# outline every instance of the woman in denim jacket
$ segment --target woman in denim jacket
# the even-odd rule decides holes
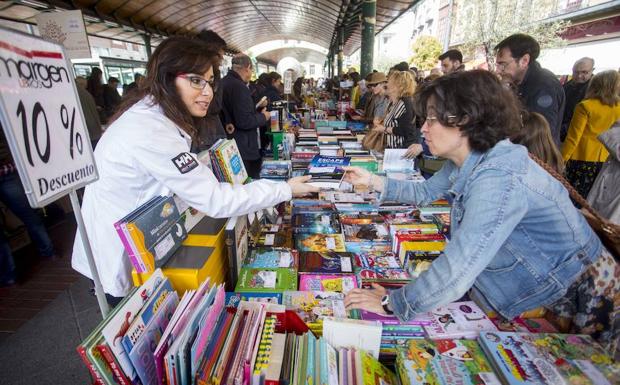
[[[355,289],[347,295],[345,302],[349,309],[364,309],[382,314],[392,312],[403,321],[459,299],[470,289],[505,318],[511,319],[528,310],[543,306],[563,316],[573,317],[573,332],[587,333],[607,343],[615,341],[618,329],[620,269],[577,209],[573,206],[566,190],[560,183],[529,158],[526,148],[506,140],[521,127],[517,100],[492,74],[486,71],[459,72],[437,79],[416,97],[417,108],[426,118],[422,132],[433,155],[448,159],[443,168],[427,181],[420,183],[382,178],[359,168],[348,168],[345,179],[354,184],[372,185],[381,195],[381,200],[425,204],[444,197],[452,202],[451,221],[451,239],[441,256],[436,259],[428,270],[404,287],[388,292],[378,285],[369,290]]]

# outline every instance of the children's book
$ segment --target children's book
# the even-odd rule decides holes
[[[429,269],[432,263],[435,259],[441,255],[441,251],[407,251],[405,255],[405,267],[408,272],[412,278],[416,278],[423,272]]]
[[[304,274],[299,276],[299,291],[333,291],[346,293],[352,289],[358,287],[357,277],[353,275],[314,274]]]
[[[297,249],[302,252],[305,251],[328,252],[346,252],[345,241],[342,234],[298,234],[296,237],[296,241]]]
[[[491,331],[497,331],[496,327],[493,323],[479,307],[474,301],[465,301],[463,302],[454,302],[442,307],[440,307],[432,311],[433,321],[430,325],[424,327],[430,339],[462,338],[473,339],[477,338],[480,332]]]
[[[352,259],[355,255],[353,253],[341,252],[329,252],[325,253],[319,252],[301,252],[299,258],[299,273],[328,274],[353,273]]]
[[[251,268],[297,268],[297,251],[283,248],[271,248],[263,247],[261,248],[254,248],[246,258],[242,267]]]
[[[501,378],[503,383],[511,385],[528,384],[546,385],[555,384],[617,384],[620,377],[620,363],[614,361],[611,356],[589,336],[568,334],[538,334],[503,332],[480,332],[480,345]]]
[[[297,290],[297,273],[295,269],[289,268],[266,269],[242,268],[239,277],[235,291],[238,292],[280,292],[288,290]]]
[[[360,310],[360,318],[364,320],[373,321],[377,321],[381,322],[384,326],[395,325],[428,325],[433,322],[433,318],[430,312],[417,314],[413,319],[404,322],[399,320],[396,316],[392,315],[384,315],[364,310]]]
[[[286,306],[287,310],[291,310],[298,314],[301,319],[305,322],[312,331],[321,334],[324,317],[349,318],[349,312],[345,309],[344,300],[344,294],[340,292],[314,291],[287,291],[283,293],[283,299],[282,304]]]
[[[436,341],[426,340],[409,340],[406,346],[398,351],[397,360],[397,366],[401,381],[403,385],[423,385],[427,384],[448,385],[458,384],[467,385],[501,385],[491,366],[477,342],[470,340],[445,339]]]
[[[388,253],[375,255],[377,254],[364,253],[355,255],[355,266],[356,270],[380,268],[385,269],[402,269],[399,259],[392,253],[388,251]]]
[[[357,362],[361,363],[361,367],[358,373],[361,373],[361,380],[358,376],[358,383],[365,385],[400,385],[396,376],[393,372],[380,363],[377,359],[367,352],[362,350],[357,350],[356,353],[361,359]]]

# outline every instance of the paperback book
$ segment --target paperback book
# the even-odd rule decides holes
[[[299,291],[327,291],[347,293],[350,290],[358,287],[357,278],[353,275],[314,274],[304,274],[299,276]]]
[[[466,301],[462,302],[454,302],[442,307],[437,308],[431,312],[433,319],[433,323],[424,327],[430,339],[441,339],[462,338],[473,339],[477,338],[480,332],[493,331],[497,331],[496,327],[493,323],[479,307],[474,301]]]
[[[349,274],[353,273],[352,259],[355,254],[344,252],[302,252],[299,256],[299,273],[304,274],[308,273],[315,274]]]
[[[324,252],[346,252],[345,241],[342,234],[298,234],[296,237],[296,241],[297,249],[301,252],[309,251]]]
[[[235,291],[238,292],[280,292],[288,290],[297,290],[297,273],[295,269],[289,268],[266,269],[242,268],[240,273]]]

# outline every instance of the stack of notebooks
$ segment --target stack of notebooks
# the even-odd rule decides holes
[[[249,178],[235,140],[219,139],[211,148],[198,154],[199,159],[211,168],[218,181],[234,184],[243,184],[247,182]]]

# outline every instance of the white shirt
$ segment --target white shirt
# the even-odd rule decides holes
[[[163,114],[158,106],[150,106],[145,99],[133,106],[112,124],[108,128],[97,145],[95,157],[100,179],[86,187],[82,207],[82,214],[104,291],[113,296],[124,297],[132,287],[131,272],[132,266],[113,224],[154,196],[174,193],[191,206],[211,217],[219,218],[247,214],[291,199],[291,190],[286,182],[257,181],[244,185],[234,185],[218,182],[210,169],[197,160],[196,154],[190,154],[191,138]],[[79,233],[76,233],[71,266],[86,277],[92,277]]]

